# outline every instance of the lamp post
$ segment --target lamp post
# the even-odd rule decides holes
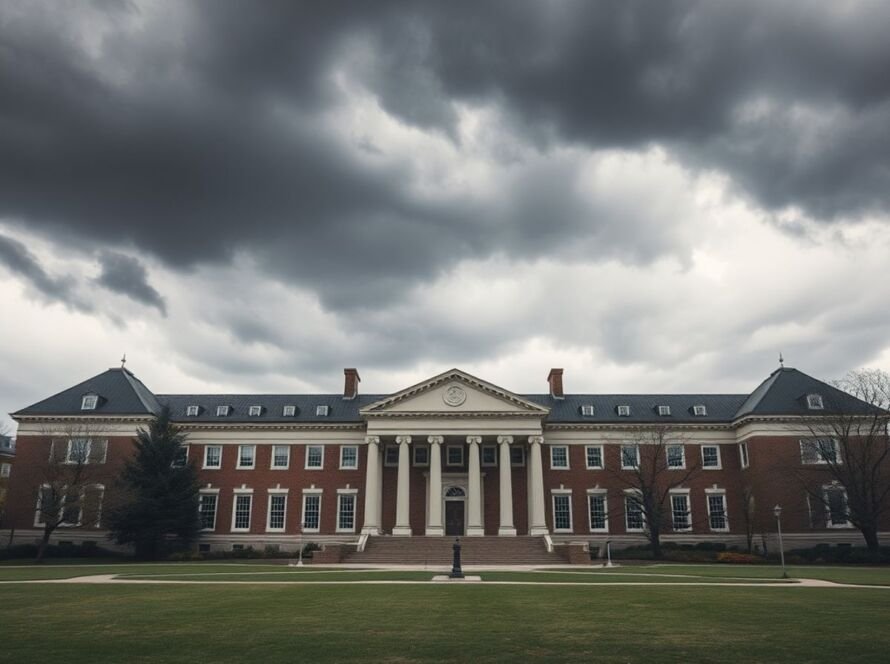
[[[611,541],[609,540],[606,541],[607,553],[607,562],[606,567],[612,567],[613,565],[611,559],[611,551],[610,549]]]
[[[782,570],[782,578],[788,578],[785,565],[784,550],[783,545],[781,525],[781,516],[782,510],[781,506],[777,504],[774,508],[774,514],[777,521],[777,526],[778,540]]]

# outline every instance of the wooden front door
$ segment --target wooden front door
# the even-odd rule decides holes
[[[464,520],[465,502],[461,500],[450,500],[445,502],[445,534],[449,536],[462,536],[464,533]]]

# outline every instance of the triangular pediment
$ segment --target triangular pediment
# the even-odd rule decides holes
[[[418,414],[428,415],[475,414],[519,415],[545,416],[549,413],[549,409],[457,369],[453,369],[405,389],[367,406],[360,411],[367,416],[390,414],[395,415]]]

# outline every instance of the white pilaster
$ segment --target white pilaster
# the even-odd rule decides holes
[[[441,448],[444,438],[439,435],[432,435],[427,438],[430,445],[429,456],[430,465],[429,480],[429,520],[425,532],[426,536],[444,536],[444,529],[442,521],[442,501]]]
[[[543,476],[542,465],[542,452],[543,436],[530,436],[528,440],[530,445],[529,454],[530,480],[530,496],[529,535],[544,535],[548,534],[545,517]]]
[[[399,446],[398,477],[397,492],[396,521],[392,533],[394,535],[408,536],[412,534],[410,523],[410,450],[411,436],[397,436],[396,441]]]
[[[499,491],[500,513],[499,536],[516,536],[517,532],[514,526],[513,512],[512,474],[510,446],[513,442],[513,436],[498,436],[497,441],[500,449],[499,466]]]
[[[379,477],[379,444],[380,440],[378,436],[366,436],[367,451],[364,515],[362,534],[380,535],[379,509],[378,502],[380,494]]]
[[[481,436],[467,436],[469,458],[468,465],[468,491],[467,506],[468,510],[467,525],[467,536],[484,536],[484,531],[481,506],[481,495],[482,489],[480,463],[480,452]]]

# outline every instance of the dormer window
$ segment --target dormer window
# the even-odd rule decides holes
[[[188,405],[186,411],[186,415],[191,417],[198,416],[199,412],[199,405]]]
[[[317,405],[316,410],[316,416],[329,416],[329,405]]]
[[[93,394],[87,394],[89,395],[84,395],[82,399],[81,410],[95,410],[98,404],[98,396]]]
[[[226,406],[217,406],[216,413],[217,416],[220,417],[228,416],[229,412],[229,406],[225,405]]]
[[[581,406],[581,415],[589,417],[594,416],[595,412],[595,407],[591,404],[586,404]]]
[[[291,417],[295,416],[296,411],[296,407],[293,405],[285,405],[283,408],[283,417]]]
[[[254,405],[249,407],[249,416],[260,416],[262,411],[262,407],[258,405]]]
[[[666,405],[658,405],[658,416],[671,416],[671,411],[670,406]]]
[[[620,405],[616,407],[618,416],[623,417],[630,417],[630,405]]]
[[[707,416],[707,411],[706,406],[702,404],[698,404],[693,406],[693,414],[696,416]]]
[[[824,406],[822,396],[818,394],[808,394],[807,397],[807,405],[808,409],[813,410],[820,410],[824,409]]]

